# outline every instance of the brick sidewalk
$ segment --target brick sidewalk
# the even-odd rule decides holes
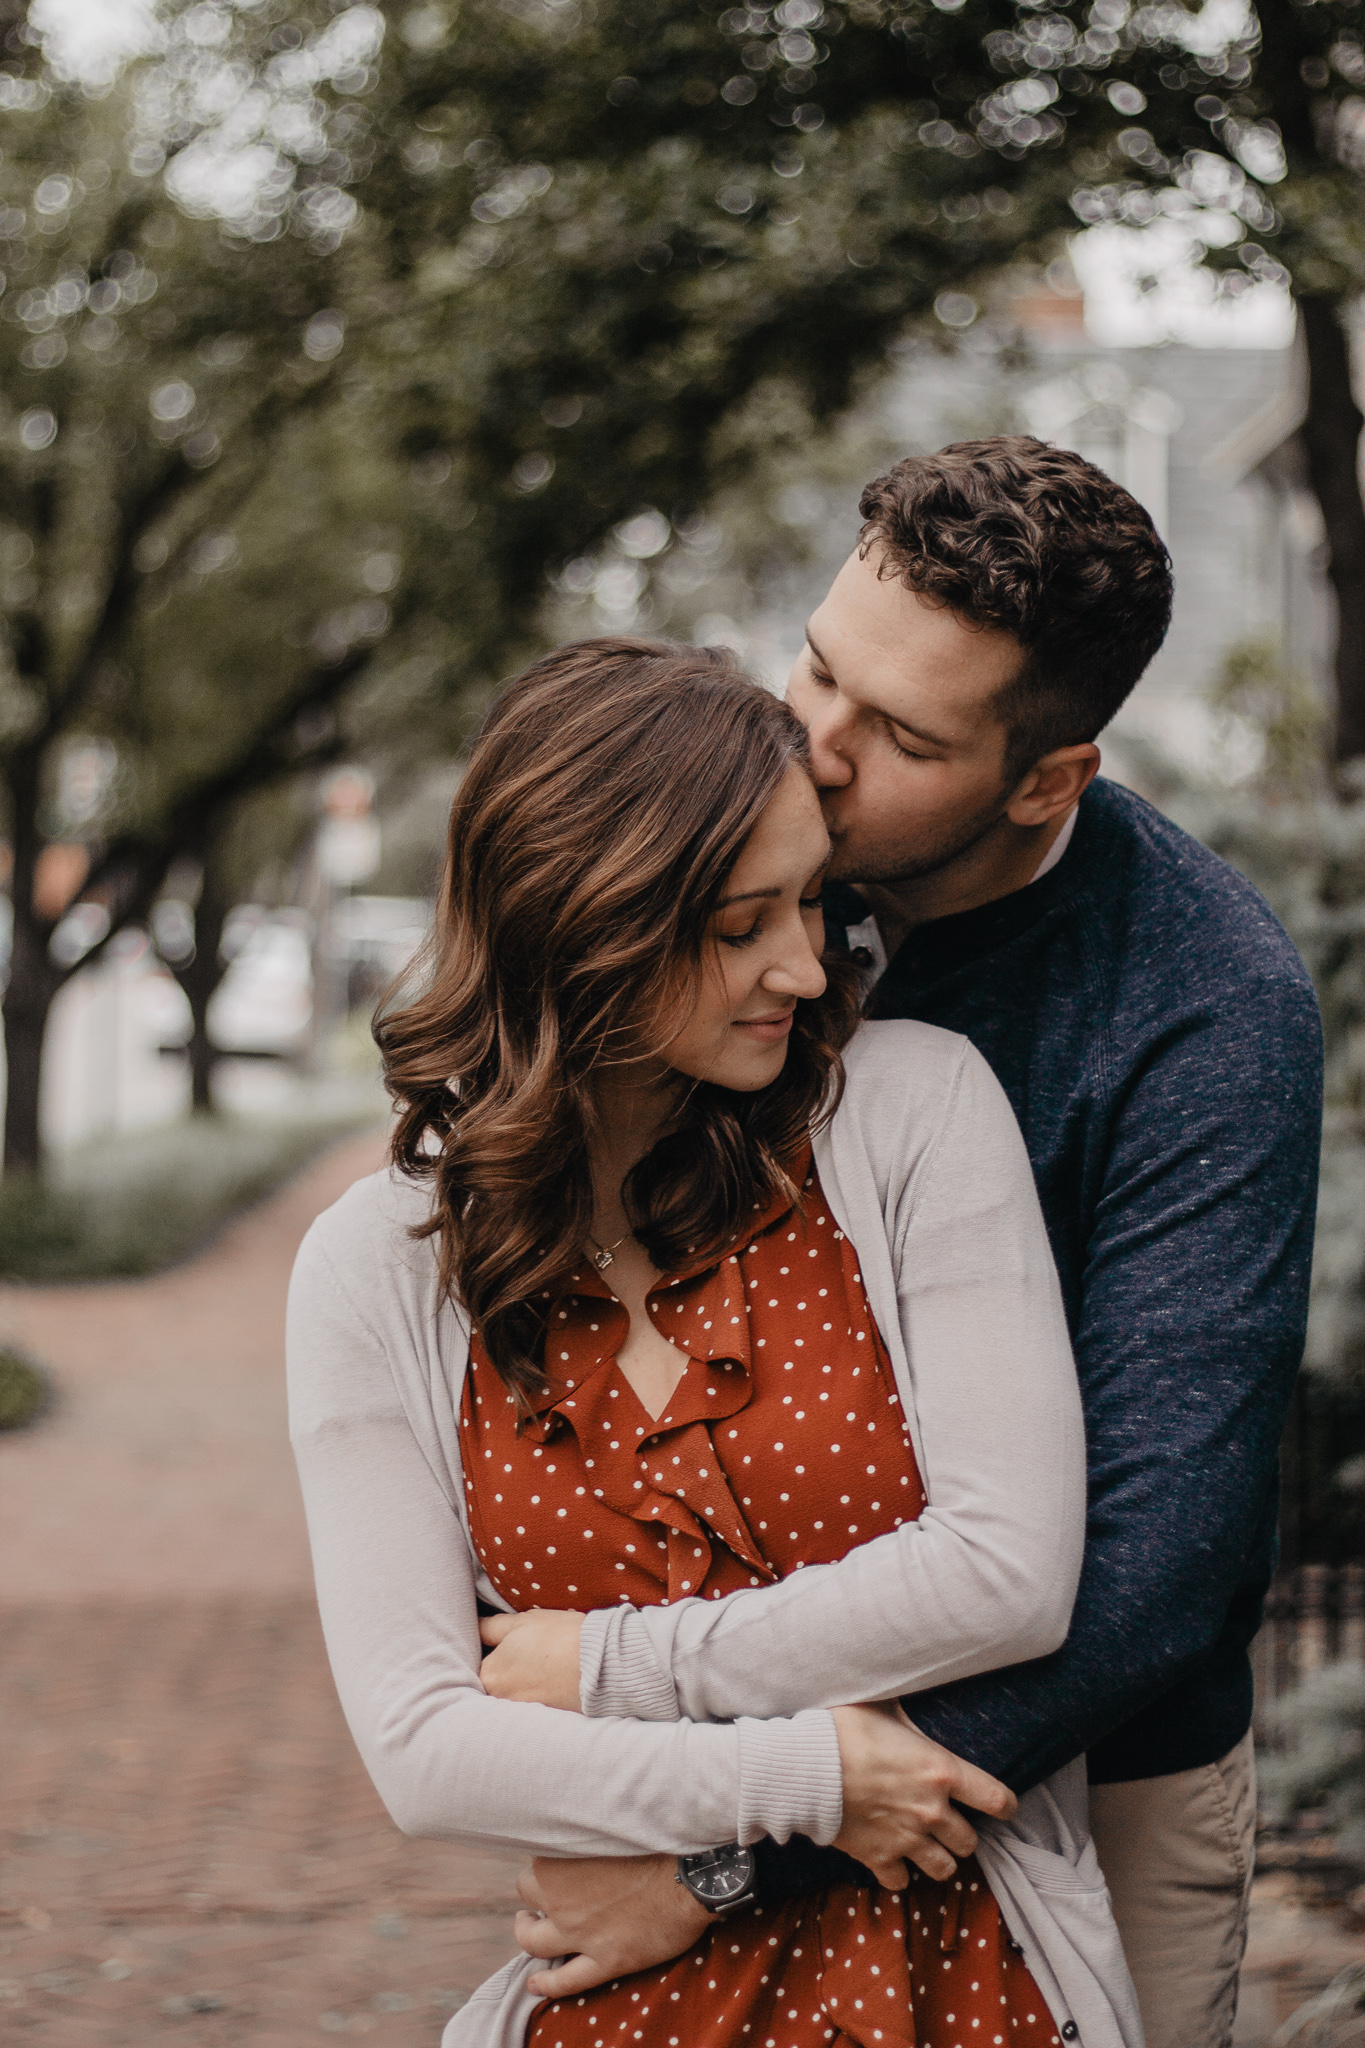
[[[375,2032],[385,2042],[433,2048],[442,2015],[508,1954],[514,1860],[402,1837],[388,1820],[358,1761],[334,1697],[311,1600],[274,1597],[41,1604],[1,1612],[0,1733],[5,1761],[0,1786],[0,2036],[63,2048],[123,2048],[167,2040],[203,2048],[250,2041],[254,2048],[294,2048],[328,2034]]]
[[[0,1439],[0,1600],[236,1592],[302,1594],[312,1586],[307,1541],[286,1429],[283,1354],[284,1303],[294,1252],[315,1216],[381,1160],[383,1139],[372,1133],[335,1146],[280,1192],[237,1220],[201,1256],[165,1274],[144,1281],[36,1288],[0,1285],[0,1341],[16,1343],[45,1362],[56,1375],[58,1399],[54,1415],[34,1431]]]
[[[402,1837],[387,1819],[360,1765],[336,1703],[313,1606],[305,1531],[284,1427],[282,1309],[292,1255],[313,1216],[379,1159],[374,1136],[339,1146],[184,1268],[145,1283],[0,1291],[0,1333],[44,1358],[58,1377],[59,1407],[39,1429],[0,1441],[0,2038],[61,2048],[300,2047],[331,2035],[373,2033],[380,2042],[435,2048],[444,2014],[509,1953],[514,1859]]]

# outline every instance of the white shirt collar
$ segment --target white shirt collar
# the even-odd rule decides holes
[[[1077,808],[1073,807],[1052,845],[1032,877],[1029,886],[1040,880],[1059,864],[1067,849],[1074,831],[1078,813]]]

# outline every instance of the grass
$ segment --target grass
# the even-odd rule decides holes
[[[270,1192],[333,1139],[380,1121],[385,1105],[372,1082],[357,1080],[303,1091],[288,1113],[262,1118],[217,1114],[100,1140],[56,1157],[43,1179],[7,1177],[0,1182],[0,1278],[37,1283],[141,1276],[166,1268],[193,1252],[238,1211]]]

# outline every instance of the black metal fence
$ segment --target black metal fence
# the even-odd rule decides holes
[[[1322,1564],[1305,1565],[1276,1577],[1267,1596],[1264,1620],[1252,1648],[1256,1703],[1255,1729],[1258,1742],[1275,1742],[1267,1711],[1305,1677],[1329,1663],[1343,1659],[1365,1663],[1365,1561],[1335,1567]]]

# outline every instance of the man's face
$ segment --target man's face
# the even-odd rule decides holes
[[[997,692],[1017,674],[1025,656],[1017,640],[1004,631],[967,625],[955,613],[926,601],[895,578],[878,579],[876,549],[865,560],[851,555],[809,623],[807,644],[790,677],[786,696],[810,733],[813,772],[835,848],[829,874],[839,879],[893,884],[936,872],[977,842],[1002,818],[1014,786],[1005,769],[1006,732],[993,707]]]

